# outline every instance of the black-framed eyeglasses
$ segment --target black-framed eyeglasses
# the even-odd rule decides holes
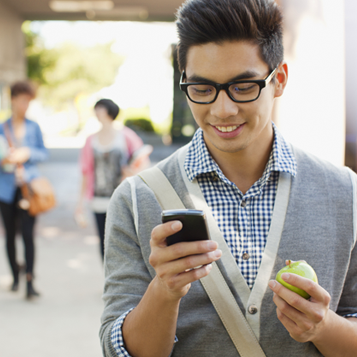
[[[186,75],[184,70],[182,73],[180,83],[180,88],[192,102],[199,104],[211,104],[216,100],[220,91],[225,90],[227,94],[234,102],[241,103],[245,103],[254,101],[258,99],[262,89],[268,85],[274,76],[278,68],[275,68],[265,79],[259,80],[245,80],[233,81],[223,84],[215,83],[210,81],[204,82],[199,82],[185,83]]]

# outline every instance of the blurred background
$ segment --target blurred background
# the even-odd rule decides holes
[[[41,356],[101,356],[98,333],[102,308],[101,297],[103,274],[95,228],[89,216],[87,228],[80,228],[72,218],[80,186],[79,153],[87,136],[97,131],[99,127],[92,108],[97,100],[109,97],[121,107],[119,119],[138,133],[145,143],[153,145],[152,163],[157,162],[191,139],[196,127],[183,94],[178,88],[179,74],[175,54],[177,38],[174,22],[174,14],[182,0],[66,0],[60,1],[38,0],[0,0],[0,123],[10,116],[10,96],[9,85],[15,81],[29,78],[36,84],[38,92],[28,111],[28,118],[38,122],[44,135],[45,143],[50,152],[50,160],[39,167],[55,186],[58,204],[55,209],[40,216],[37,225],[36,281],[43,297],[33,302],[26,302],[20,292],[16,295],[7,291],[12,279],[7,266],[2,225],[0,231],[0,355],[6,357]],[[285,20],[284,31],[285,58],[289,66],[289,82],[283,97],[276,102],[273,118],[286,139],[297,146],[337,165],[346,165],[357,171],[357,102],[354,85],[357,81],[357,48],[355,43],[357,6],[356,0],[276,0],[282,8]]]

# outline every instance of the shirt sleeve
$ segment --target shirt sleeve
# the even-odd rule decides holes
[[[131,158],[131,157],[135,151],[139,149],[143,146],[143,142],[141,138],[131,129],[127,127],[124,127],[124,133],[128,150],[129,158]]]
[[[48,159],[49,154],[47,149],[44,144],[42,133],[40,128],[38,124],[37,123],[33,123],[34,127],[35,142],[35,145],[31,145],[29,146],[30,152],[30,157],[27,163],[31,163],[31,164],[43,161]]]
[[[91,136],[86,139],[86,140],[85,144],[81,151],[80,156],[80,165],[82,174],[86,175],[87,174],[93,171],[93,167],[91,150],[91,146],[92,136]]]
[[[118,356],[119,357],[131,357],[131,356],[125,348],[124,343],[122,331],[122,327],[125,319],[128,314],[134,309],[132,308],[123,314],[117,319],[112,328],[111,337],[111,341],[114,348]],[[174,343],[178,342],[178,339],[176,335],[175,338]]]
[[[137,233],[133,215],[133,204],[130,184],[126,179],[119,186],[114,193],[110,201],[109,207],[107,212],[105,242],[106,247],[104,264],[105,276],[103,299],[105,305],[101,320],[100,338],[103,350],[103,355],[107,357],[117,357],[118,354],[112,342],[112,334],[113,326],[116,325],[114,330],[118,330],[125,318],[125,314],[132,308],[138,305],[146,291],[155,273],[152,267],[148,264],[146,256],[143,254]],[[120,324],[118,320],[118,317],[123,319]],[[119,342],[116,343],[120,346]]]
[[[131,357],[129,353],[127,352],[125,348],[124,343],[122,332],[122,326],[126,317],[133,309],[130,309],[119,317],[114,324],[112,328],[111,337],[111,341],[114,348],[118,356],[119,357]]]
[[[347,273],[345,280],[343,290],[340,299],[337,310],[337,314],[344,317],[357,317],[357,240],[355,235],[353,238],[353,243],[350,256],[345,258],[349,260],[349,265]],[[355,195],[353,203],[355,208],[353,211],[354,215],[353,216],[354,225],[357,225],[357,198]],[[357,175],[353,174],[353,177],[356,181],[356,188],[357,186]],[[354,234],[356,234],[356,229],[354,229]]]
[[[130,356],[125,349],[121,328],[128,313],[139,304],[153,278],[157,274],[149,262],[150,248],[149,242],[150,238],[150,233],[140,236],[140,221],[149,222],[146,230],[151,233],[151,229],[161,222],[161,208],[157,202],[153,192],[142,181],[138,176],[123,181],[116,190],[111,198],[106,218],[105,248],[105,257],[104,262],[105,278],[103,300],[105,305],[101,319],[100,338],[104,357]],[[152,219],[144,215],[138,216],[137,208],[144,195],[154,202],[150,207],[150,217],[154,211]]]

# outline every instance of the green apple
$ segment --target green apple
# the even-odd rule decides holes
[[[293,262],[289,259],[289,264],[283,268],[278,272],[276,276],[276,280],[281,284],[290,290],[295,292],[306,299],[307,299],[311,296],[303,290],[294,286],[289,284],[282,279],[281,275],[284,273],[291,273],[296,274],[305,278],[307,278],[317,283],[318,283],[317,275],[314,270],[310,265],[303,261],[299,261]]]

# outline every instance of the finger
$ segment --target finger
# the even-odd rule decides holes
[[[321,302],[325,305],[328,305],[330,301],[330,296],[326,290],[322,288],[319,284],[311,280],[292,273],[283,273],[281,277],[285,281],[291,285],[301,289],[308,293],[315,301]]]
[[[167,280],[167,286],[171,289],[180,289],[187,285],[204,277],[208,275],[212,268],[212,264],[209,264],[196,269],[195,269],[175,275],[171,277],[171,278]]]
[[[219,249],[215,250],[215,251],[203,254],[195,255],[190,255],[183,258],[177,260],[164,263],[165,264],[158,265],[156,271],[158,275],[162,276],[166,275],[170,276],[186,272],[195,268],[209,264],[220,259],[222,253]],[[163,272],[161,275],[161,271]]]
[[[312,321],[317,323],[322,321],[324,317],[328,305],[324,305],[320,302],[308,300],[305,299],[296,293],[288,289],[279,283],[273,280],[269,282],[270,288],[280,297],[287,303],[294,308],[307,316],[308,319]],[[323,290],[322,288],[317,286]]]
[[[166,242],[166,238],[171,235],[181,230],[182,228],[182,223],[179,221],[171,221],[163,224],[161,224],[157,226],[152,230],[150,243],[152,247],[155,246],[167,246]]]
[[[284,301],[297,310],[303,313],[306,313],[308,309],[308,305],[310,302],[305,299],[298,294],[288,289],[278,282],[274,280],[269,281],[269,286],[275,294],[284,300]]]
[[[217,250],[218,246],[217,242],[210,240],[205,240],[201,241],[183,242],[174,244],[170,246],[165,248],[165,258],[170,261],[179,259],[185,257],[212,252]]]
[[[275,304],[279,310],[281,312],[287,317],[295,323],[302,331],[306,331],[310,330],[313,326],[313,324],[311,320],[303,313],[296,309],[290,305],[278,295],[274,294],[273,300]]]
[[[301,332],[300,329],[296,323],[288,317],[282,312],[277,308],[276,310],[277,316],[279,320],[283,325],[289,333],[291,337],[296,339],[296,338],[292,336],[300,335]]]
[[[174,244],[170,246],[159,246],[152,244],[152,248],[149,262],[154,268],[159,265],[178,260],[182,258],[187,257],[186,265],[190,265],[189,259],[194,259],[196,265],[191,266],[187,266],[181,269],[176,269],[180,272],[185,270],[199,265],[200,263],[196,264],[196,258],[189,258],[189,257],[216,251],[218,245],[215,241],[207,240],[204,241],[184,242]],[[208,264],[205,262],[200,264]]]

